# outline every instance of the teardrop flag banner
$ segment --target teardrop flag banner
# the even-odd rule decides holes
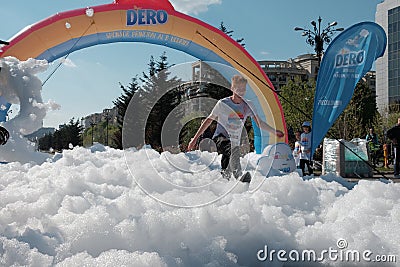
[[[311,142],[311,150],[313,154],[330,128],[349,103],[351,99],[358,81],[371,69],[373,62],[384,54],[386,46],[387,40],[385,32],[382,27],[373,22],[361,22],[350,27],[335,38],[328,47],[322,60],[318,75],[314,102],[313,119],[313,132]]]

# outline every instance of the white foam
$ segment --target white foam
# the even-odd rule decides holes
[[[340,238],[346,238],[349,248],[363,250],[369,249],[376,254],[400,254],[400,230],[398,226],[400,215],[400,184],[362,181],[349,190],[331,176],[319,178],[308,177],[305,181],[295,173],[280,177],[265,178],[250,166],[248,170],[253,172],[253,180],[248,190],[244,184],[218,179],[219,174],[218,167],[206,167],[213,155],[205,152],[202,161],[191,161],[185,162],[205,170],[180,176],[168,164],[166,158],[149,149],[121,151],[98,145],[91,149],[77,147],[59,154],[57,161],[38,165],[15,163],[0,165],[0,244],[0,265],[9,266],[11,262],[31,266],[83,266],[115,266],[120,265],[139,266],[257,266],[262,264],[257,258],[257,252],[266,245],[272,249],[314,249],[318,251],[332,247],[336,248],[336,241]],[[212,183],[198,190],[189,191],[181,187],[164,187],[159,185],[153,171],[145,166],[132,174],[139,175],[147,182],[147,188],[154,188],[149,194],[142,191],[126,165],[125,156],[133,158],[144,164],[150,159],[162,174],[172,182],[182,180],[186,186],[196,187],[206,182]],[[195,208],[179,208],[156,201],[154,196],[176,204],[194,204],[218,198],[210,204]],[[340,267],[340,262],[326,262]],[[275,266],[283,266],[282,262],[277,261]],[[186,155],[174,155],[181,158]]]
[[[42,91],[42,83],[35,75],[46,70],[48,66],[47,61],[43,60],[28,59],[27,61],[20,61],[13,57],[1,58],[0,87],[0,95],[6,99],[10,103],[20,105],[19,113],[10,120],[1,123],[10,133],[10,138],[6,145],[2,146],[0,150],[0,160],[8,162],[14,161],[42,163],[48,158],[47,154],[35,152],[35,145],[21,136],[26,135],[34,132],[43,126],[43,120],[46,115],[47,110],[57,109],[59,106],[52,101],[45,103],[42,100],[41,89]]]

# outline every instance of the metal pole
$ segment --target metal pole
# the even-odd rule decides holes
[[[92,124],[90,124],[92,128],[92,141],[91,139],[92,143],[91,141],[93,147],[94,142],[94,127],[96,124],[92,122],[90,123]]]
[[[324,49],[324,43],[328,44],[331,42],[331,38],[334,32],[339,31],[343,31],[343,28],[334,28],[337,24],[337,22],[332,22],[325,28],[321,30],[321,25],[322,19],[319,15],[318,20],[318,26],[316,21],[312,21],[311,24],[314,28],[312,30],[299,27],[297,27],[293,30],[298,31],[302,31],[302,36],[306,36],[306,43],[314,47],[314,51],[316,52],[318,60],[318,65],[316,71],[316,76],[318,73]]]
[[[108,146],[108,124],[109,118],[107,113],[106,122],[106,146]]]

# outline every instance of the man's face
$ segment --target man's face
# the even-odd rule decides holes
[[[243,97],[246,93],[246,84],[240,83],[236,84],[235,84],[232,89],[233,93],[241,97]]]

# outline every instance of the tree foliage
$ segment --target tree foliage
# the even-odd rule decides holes
[[[98,142],[96,143],[108,144],[109,147],[118,148],[118,146],[113,138],[118,130],[118,126],[109,121],[109,123],[107,123],[105,119],[100,122],[92,126],[85,129],[82,135],[83,142],[83,146],[87,147],[92,145],[94,143]],[[107,138],[107,130],[108,132],[108,141]],[[92,142],[92,134],[93,136],[93,143]]]
[[[113,103],[117,108],[117,130],[111,136],[111,138],[115,144],[116,148],[121,149],[123,148],[122,137],[122,131],[124,124],[124,118],[129,104],[131,100],[134,96],[137,91],[138,93],[139,87],[137,77],[134,77],[129,84],[125,86],[120,83],[120,88],[122,89],[122,93]],[[136,126],[132,124],[132,128]]]
[[[294,131],[301,130],[301,126],[304,121],[310,121],[312,117],[313,106],[315,90],[315,81],[303,81],[299,79],[295,79],[294,81],[289,81],[287,85],[283,86],[279,95],[279,99],[281,103],[284,113],[286,123],[289,134],[289,139],[294,139]]]
[[[170,72],[168,71],[169,65],[165,51],[154,64],[150,60],[148,76],[144,74],[142,88],[146,93],[145,100],[149,106],[150,113],[146,122],[145,131],[145,140],[146,144],[150,144],[154,148],[161,152],[163,145],[168,146],[172,145],[174,140],[171,140],[167,134],[165,139],[162,143],[161,136],[164,123],[168,116],[180,102],[180,92],[178,86],[180,82],[177,77],[170,77]]]
[[[382,112],[382,116],[379,117],[379,120],[378,120],[381,126],[383,134],[386,134],[386,131],[398,123],[398,118],[400,118],[400,109],[398,104],[396,104],[389,106],[389,108],[388,108]]]
[[[47,134],[39,140],[39,150],[49,151],[50,149],[54,149],[58,151],[65,149],[69,149],[71,145],[74,146],[82,145],[82,139],[81,135],[82,131],[82,128],[78,120],[74,121],[74,117],[68,123],[61,127],[52,134]]]
[[[123,92],[121,96],[114,102],[118,109],[118,122],[119,130],[115,133],[114,137],[119,143],[119,148],[126,146],[140,146],[144,145],[141,137],[124,140],[128,143],[122,144],[122,129],[124,129],[124,133],[133,133],[138,132],[137,129],[145,129],[145,144],[149,144],[154,148],[160,151],[162,150],[161,134],[163,124],[168,116],[175,107],[179,105],[180,101],[180,93],[178,89],[179,81],[177,77],[170,78],[170,73],[167,69],[170,67],[165,51],[156,61],[152,55],[150,59],[147,72],[143,72],[140,78],[134,78],[128,86],[121,85]],[[135,105],[140,103],[140,107],[129,107],[135,112],[136,118],[141,118],[137,120],[132,119],[132,116],[125,116],[129,105],[133,97],[135,97]]]
[[[372,127],[375,128],[378,135],[382,135],[382,133],[379,121],[379,115],[376,104],[375,96],[373,92],[364,81],[360,81],[356,87],[352,98],[349,104],[344,111],[339,117],[328,133],[327,137],[334,138],[338,138],[348,140],[355,138],[364,138],[368,132],[368,128]]]
[[[350,103],[336,121],[325,137],[336,139],[343,139],[350,140],[354,138],[364,138],[370,127],[374,127],[377,133],[382,136],[382,130],[380,119],[375,100],[375,96],[373,92],[364,81],[360,81],[357,85]],[[293,142],[294,138],[293,133],[297,130],[301,130],[301,122],[312,119],[315,88],[315,82],[309,82],[298,80],[290,81],[287,85],[282,87],[279,97],[282,105],[289,134],[289,140]],[[317,122],[313,122],[313,128],[318,127]]]
[[[223,21],[221,21],[219,28],[219,29],[227,35],[232,38],[234,38],[233,35],[234,31],[232,30],[230,30],[225,26]],[[236,42],[242,46],[245,47],[244,38],[239,38],[235,39]]]

